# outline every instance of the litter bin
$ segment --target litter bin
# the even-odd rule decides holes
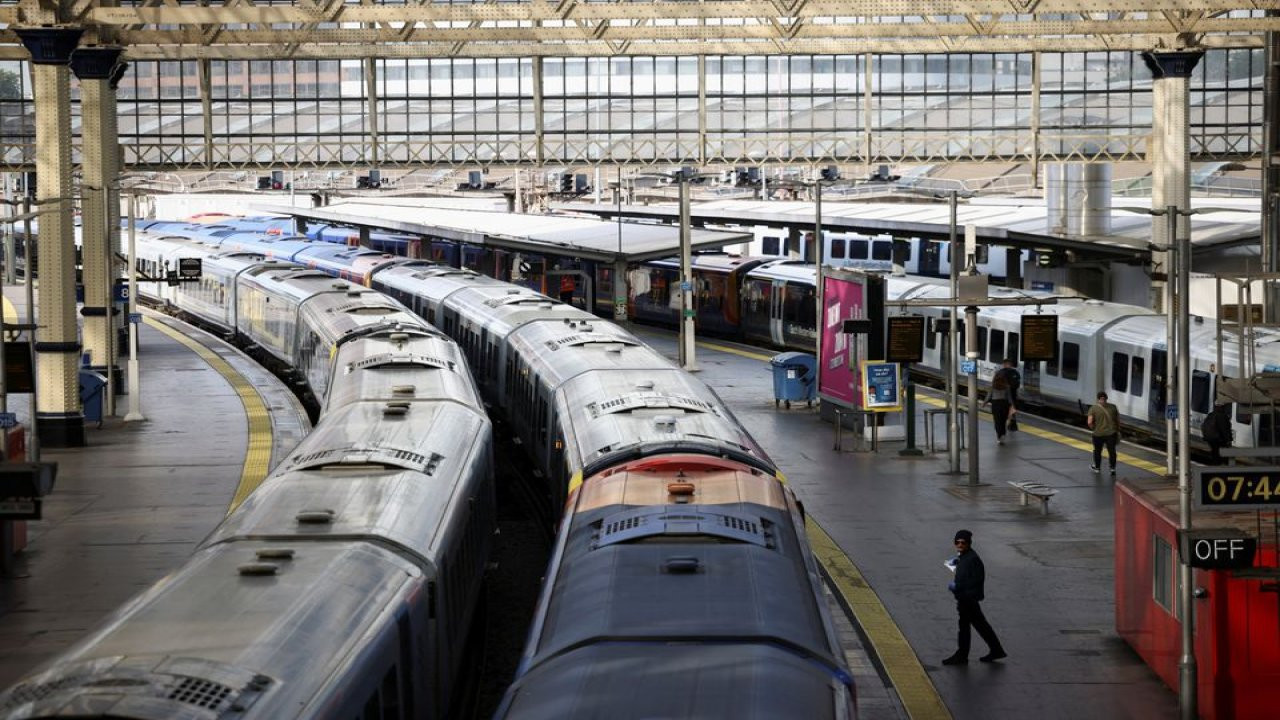
[[[813,355],[799,352],[789,352],[776,355],[771,358],[775,401],[775,407],[782,401],[789,409],[792,401],[805,401],[807,406],[811,406],[816,394],[816,360]]]
[[[79,389],[83,410],[83,414],[86,421],[92,421],[101,424],[103,420],[103,411],[104,397],[107,380],[103,374],[82,368],[79,372]]]

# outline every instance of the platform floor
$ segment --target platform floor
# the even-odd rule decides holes
[[[718,392],[786,474],[808,512],[816,547],[830,540],[828,571],[853,592],[857,627],[843,631],[858,684],[862,720],[957,718],[1166,718],[1176,716],[1176,697],[1114,633],[1112,479],[1091,473],[1084,430],[1028,418],[1004,446],[997,446],[988,418],[981,425],[979,486],[947,473],[947,454],[901,457],[902,442],[885,442],[877,453],[833,450],[834,428],[806,407],[775,408],[768,356],[718,342],[699,346],[700,377]],[[305,413],[277,379],[216,338],[183,329],[200,343],[196,348],[161,330],[171,320],[150,316],[142,329],[142,406],[147,422],[126,424],[116,418],[88,431],[89,447],[42,453],[59,464],[57,485],[12,576],[0,580],[0,686],[5,686],[69,645],[119,605],[181,563],[260,474],[290,450],[308,429]],[[938,662],[955,649],[956,614],[942,562],[953,553],[952,536],[961,527],[971,530],[988,572],[986,611],[1011,657],[992,666],[975,661],[986,649],[977,637],[969,666],[947,667]],[[1045,516],[1036,505],[1022,507],[1006,480],[1034,480],[1059,489]],[[1150,451],[1123,445],[1121,475],[1148,472],[1163,460]],[[674,358],[675,337],[639,326],[637,334]],[[9,406],[24,418],[23,396],[13,396]],[[220,365],[240,379],[229,381]]]
[[[41,450],[41,459],[58,463],[54,492],[44,500],[43,520],[29,524],[29,548],[15,556],[12,575],[0,579],[0,687],[7,687],[47,659],[63,651],[119,606],[181,564],[224,516],[235,499],[257,483],[311,428],[305,412],[285,386],[259,365],[219,339],[149,312],[140,328],[140,374],[142,422],[123,423],[130,396],[118,396],[118,416],[86,427],[87,447]],[[11,395],[8,408],[28,423],[31,409],[28,395]],[[22,313],[20,296],[10,295]]]
[[[1066,718],[1147,719],[1177,717],[1177,697],[1116,634],[1114,621],[1113,480],[1091,472],[1087,430],[1020,416],[1021,428],[998,447],[989,416],[982,419],[979,448],[980,485],[969,487],[967,476],[950,476],[946,451],[915,457],[901,457],[902,441],[882,443],[878,453],[852,451],[854,444],[846,439],[844,452],[833,451],[834,427],[801,402],[788,409],[775,407],[768,356],[722,342],[698,345],[699,377],[715,389],[783,471],[809,514],[844,553],[888,612],[892,626],[879,627],[872,611],[857,620],[873,646],[893,647],[892,633],[900,631],[910,647],[909,659],[890,652],[878,656],[912,719]],[[976,662],[987,649],[976,633],[968,666],[942,666],[940,660],[955,651],[957,616],[943,561],[954,554],[953,535],[960,527],[969,529],[987,570],[985,612],[1009,654],[1007,661],[990,664]],[[1122,443],[1119,476],[1163,470],[1163,455]],[[1058,489],[1044,516],[1037,502],[1023,507],[1009,481],[1032,480]],[[675,357],[675,339],[668,333],[633,327],[645,341]],[[940,394],[923,392],[917,411],[942,404]],[[961,452],[961,469],[967,469],[967,456]]]

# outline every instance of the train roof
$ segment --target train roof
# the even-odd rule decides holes
[[[709,270],[722,272],[726,274],[734,270],[754,267],[771,259],[766,257],[750,256],[722,253],[704,253],[692,255],[691,260],[691,265],[694,269],[705,271]],[[650,261],[647,265],[678,269],[682,264],[678,257]]]
[[[747,276],[753,278],[761,278],[775,280],[803,281],[814,287],[815,283],[815,273],[813,263],[796,260],[776,260],[759,266],[748,272]]]

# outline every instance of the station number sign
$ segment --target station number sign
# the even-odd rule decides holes
[[[1195,468],[1193,500],[1196,507],[1202,509],[1247,508],[1280,507],[1280,467],[1234,468],[1227,469]]]

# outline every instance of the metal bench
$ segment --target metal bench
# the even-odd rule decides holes
[[[1042,514],[1048,515],[1048,502],[1051,497],[1057,493],[1056,489],[1039,483],[1027,481],[1021,482],[1011,481],[1007,483],[1020,492],[1020,505],[1027,506],[1029,497],[1033,497],[1041,502]]]
[[[857,428],[853,432],[855,439],[859,439],[861,435],[861,430],[869,424],[872,429],[872,438],[870,448],[871,453],[878,451],[878,428],[874,411],[859,409],[836,407],[833,410],[835,430],[834,450],[842,451],[842,440],[844,432],[843,424],[845,416],[852,416],[857,419]],[[867,450],[859,450],[855,449],[855,452],[866,452]]]

